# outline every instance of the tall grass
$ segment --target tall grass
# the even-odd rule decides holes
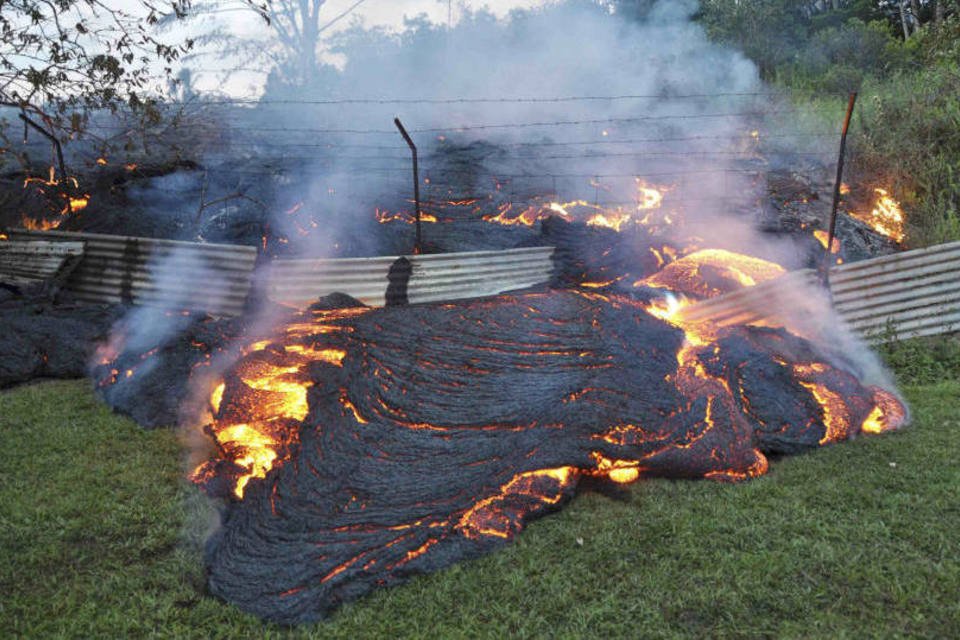
[[[855,136],[852,159],[860,172],[878,176],[893,189],[908,210],[908,236],[913,247],[960,239],[960,114],[960,65],[955,61],[945,61],[914,71],[902,71],[886,79],[868,78],[862,89],[864,96],[861,127]]]

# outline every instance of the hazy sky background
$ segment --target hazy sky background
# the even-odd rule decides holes
[[[401,25],[404,14],[410,17],[424,12],[435,22],[443,23],[447,21],[447,0],[368,0],[357,9],[357,15],[361,15],[367,22],[372,24]],[[499,16],[503,16],[511,10],[517,8],[528,8],[545,4],[544,0],[491,0],[467,2],[465,3],[453,0],[452,5],[453,20],[457,19],[459,12],[459,6],[464,4],[471,9],[486,7]],[[330,0],[328,8],[331,14],[336,14],[350,6],[354,0]]]
[[[361,21],[364,27],[384,27],[394,30],[402,29],[405,18],[411,18],[424,14],[432,21],[442,25],[448,22],[448,0],[367,0],[346,17],[340,21],[326,33],[330,35]],[[258,94],[264,77],[249,72],[235,73],[224,83],[222,69],[227,66],[224,62],[212,60],[212,55],[209,60],[198,59],[189,63],[195,75],[195,87],[201,91],[216,90],[236,96],[250,96]],[[235,10],[239,3],[225,3],[226,10],[211,19],[235,34],[253,37],[268,37],[271,33],[269,27],[250,10]],[[455,24],[465,8],[474,11],[485,8],[502,18],[515,9],[527,9],[548,4],[550,0],[453,0],[450,4],[452,19]],[[322,9],[321,25],[350,8],[357,0],[328,0]],[[201,29],[210,24],[209,18],[198,22],[193,28]],[[336,58],[322,57],[324,61],[336,63]],[[203,70],[215,68],[222,71],[212,72]]]

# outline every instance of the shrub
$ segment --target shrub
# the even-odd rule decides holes
[[[868,78],[863,85],[862,123],[852,142],[852,159],[859,172],[882,177],[908,210],[908,235],[913,246],[960,239],[960,222],[957,217],[960,199],[960,103],[960,64],[953,60],[942,59],[917,69],[899,72],[887,79]]]

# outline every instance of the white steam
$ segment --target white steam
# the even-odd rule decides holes
[[[261,155],[298,160],[310,176],[309,203],[339,214],[326,217],[308,252],[323,257],[341,239],[360,232],[356,220],[373,217],[361,204],[363,194],[410,195],[410,155],[392,120],[398,115],[421,149],[421,176],[442,177],[447,168],[435,153],[451,146],[480,140],[496,145],[504,153],[475,167],[474,186],[491,191],[499,184],[518,194],[554,192],[561,200],[585,199],[603,204],[628,204],[636,200],[635,175],[671,188],[671,199],[697,218],[710,219],[751,200],[756,191],[755,173],[745,166],[754,130],[768,108],[756,67],[739,52],[710,42],[701,26],[691,20],[698,4],[692,0],[658,1],[643,22],[629,21],[592,2],[572,1],[512,14],[504,21],[482,12],[467,15],[451,29],[417,21],[401,34],[355,29],[340,35],[334,48],[347,58],[342,71],[327,68],[313,89],[265,95],[263,102],[244,116],[241,135],[257,138]],[[729,218],[710,229],[743,250],[751,223],[732,230]],[[435,180],[421,186],[425,200],[444,195]],[[289,201],[277,202],[274,223],[283,226]]]
[[[756,67],[739,52],[710,42],[702,27],[693,21],[696,0],[659,0],[643,21],[629,21],[596,3],[580,0],[553,4],[500,19],[486,12],[467,14],[452,29],[415,21],[401,34],[355,28],[340,35],[331,47],[346,58],[342,69],[326,68],[312,88],[267,94],[258,106],[229,109],[231,148],[217,148],[205,164],[215,173],[219,164],[243,161],[263,168],[262,183],[291,185],[274,191],[267,205],[272,207],[271,229],[300,244],[301,253],[319,258],[331,256],[342,243],[353,242],[364,252],[374,212],[370,203],[384,193],[401,202],[411,196],[409,151],[392,122],[398,115],[421,149],[421,175],[440,178],[421,185],[423,199],[481,195],[499,188],[518,194],[553,194],[561,200],[582,199],[626,207],[637,199],[635,176],[669,189],[663,206],[678,206],[685,214],[684,236],[700,238],[699,246],[724,248],[779,261],[795,252],[789,241],[776,242],[754,230],[766,184],[754,133],[778,106],[768,100]],[[481,141],[495,149],[467,168],[471,193],[450,194],[442,150]],[[179,329],[174,323],[146,324],[137,332],[158,343]],[[850,353],[863,353],[863,369],[873,369],[868,349],[851,339]],[[181,270],[158,264],[157,278],[181,278]],[[273,317],[256,319],[259,328],[272,326]],[[257,177],[246,179],[244,189],[256,187]],[[273,170],[279,165],[288,173],[280,180]]]

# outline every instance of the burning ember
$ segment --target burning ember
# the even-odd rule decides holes
[[[401,222],[413,225],[416,221],[415,213],[400,211],[394,213],[384,210],[376,209],[375,214],[376,219],[381,224],[385,224],[393,222]],[[421,210],[421,223],[433,223],[437,222],[437,217]]]
[[[224,524],[208,545],[210,591],[260,616],[288,624],[319,619],[346,600],[496,549],[521,531],[530,519],[556,509],[573,496],[580,479],[591,475],[621,484],[657,476],[739,481],[767,473],[770,454],[788,454],[902,426],[907,410],[892,392],[863,384],[849,364],[835,360],[815,344],[776,326],[720,326],[683,319],[684,305],[778,277],[784,270],[774,263],[718,249],[704,249],[655,261],[644,259],[611,279],[557,289],[439,305],[304,311],[288,320],[276,337],[250,345],[210,394],[213,423],[206,428],[218,453],[194,471],[191,480],[231,503]],[[610,225],[565,222],[569,209],[556,216],[566,238],[618,236]],[[631,256],[665,255],[667,245],[661,241],[646,254],[631,246]]]
[[[824,249],[826,249],[829,238],[829,232],[821,230],[816,230],[812,233]],[[834,237],[831,244],[830,251],[833,254],[838,254],[841,248],[839,238]]]
[[[851,216],[863,222],[879,233],[890,238],[898,243],[902,243],[905,237],[905,216],[899,202],[894,199],[884,188],[874,188],[876,197],[873,209],[869,213],[855,212],[850,212]]]
[[[61,180],[56,177],[55,167],[50,167],[48,176],[44,178],[34,177],[26,178],[23,185],[24,189],[32,187],[37,189],[38,194],[53,198],[62,203],[62,207],[56,214],[57,218],[52,220],[44,218],[38,219],[32,218],[24,214],[21,221],[24,228],[30,230],[49,230],[57,227],[70,215],[80,211],[87,207],[90,198],[90,194],[76,195],[79,185],[76,179],[71,177]],[[53,193],[49,192],[53,187]]]

